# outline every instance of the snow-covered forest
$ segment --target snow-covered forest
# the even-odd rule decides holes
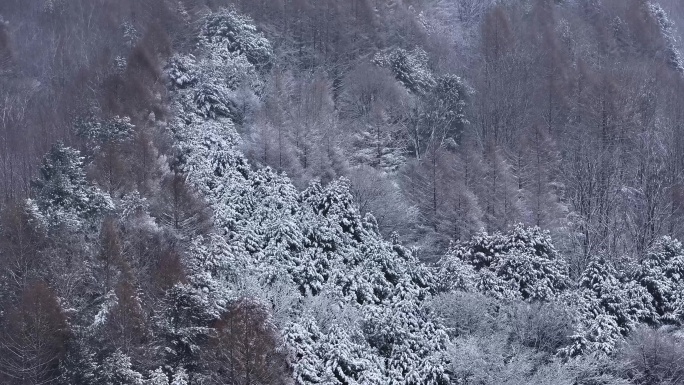
[[[684,244],[684,158],[684,1],[673,0],[0,0],[0,384],[14,385],[621,385],[684,384]]]

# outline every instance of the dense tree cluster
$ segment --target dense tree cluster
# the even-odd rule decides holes
[[[197,384],[367,384],[418,385],[483,384],[648,384],[681,382],[684,314],[684,248],[680,242],[683,165],[679,98],[683,70],[677,26],[684,14],[673,1],[421,1],[362,0],[230,1],[6,1],[0,4],[0,382],[10,384],[192,385]]]

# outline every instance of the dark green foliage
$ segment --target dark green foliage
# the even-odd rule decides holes
[[[430,91],[435,85],[435,80],[428,66],[428,56],[426,52],[420,49],[409,52],[401,48],[397,48],[376,55],[373,60],[377,65],[387,68],[393,73],[397,80],[403,84],[408,89],[415,94],[422,95]]]
[[[94,118],[80,120],[76,125],[76,130],[78,134],[85,138],[93,141],[98,144],[123,142],[131,138],[134,132],[135,127],[131,122],[130,117],[124,117],[117,116],[103,121],[99,121]]]
[[[445,75],[436,79],[436,85],[427,96],[427,105],[424,118],[427,124],[438,126],[441,133],[440,135],[457,143],[460,142],[465,126],[468,122],[466,116],[466,109],[470,91],[461,78],[455,75]]]
[[[245,16],[239,14],[231,10],[223,10],[219,12],[210,14],[203,22],[204,24],[201,32],[200,39],[201,44],[209,46],[222,46],[226,48],[230,51],[239,54],[245,54],[249,61],[258,68],[263,69],[267,69],[272,63],[273,55],[271,43],[260,33],[258,32],[251,19]]]
[[[61,143],[56,143],[44,159],[40,171],[40,177],[32,182],[35,193],[35,203],[41,214],[45,217],[49,224],[62,224],[73,225],[77,227],[81,225],[80,221],[92,220],[113,209],[113,205],[110,198],[87,180],[82,157],[79,152]]]

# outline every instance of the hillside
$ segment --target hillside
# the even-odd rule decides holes
[[[684,11],[677,1],[599,0],[449,1],[445,0],[259,1],[5,1],[0,4],[0,331],[0,383],[13,384],[193,385],[198,384],[448,385],[453,384],[680,384],[683,372],[684,249],[682,245],[684,158],[679,102],[684,76],[679,27]]]

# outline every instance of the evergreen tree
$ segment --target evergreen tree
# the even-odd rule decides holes
[[[132,368],[131,360],[132,359],[118,350],[104,358],[103,362],[99,366],[96,371],[96,379],[98,383],[105,385],[144,385],[143,376]]]
[[[130,117],[113,116],[112,118],[102,121],[92,118],[81,120],[76,124],[76,130],[78,134],[87,139],[99,144],[114,142],[121,142],[131,138],[133,134],[135,127],[131,122]]]
[[[61,143],[56,143],[44,159],[40,171],[40,177],[32,182],[35,192],[35,201],[31,201],[50,226],[63,225],[77,229],[82,227],[89,221],[95,219],[114,208],[111,198],[87,181],[84,168],[83,159],[78,151],[65,146]]]
[[[272,47],[270,42],[258,31],[251,19],[234,11],[223,9],[218,12],[210,14],[203,20],[203,26],[200,35],[200,43],[206,47],[217,46],[221,46],[226,48],[231,52],[245,54],[249,61],[254,65],[260,68],[265,68],[270,65],[273,57]]]
[[[388,69],[393,73],[397,80],[413,93],[420,95],[424,94],[435,86],[435,80],[433,75],[428,66],[428,57],[426,52],[420,49],[412,51],[407,51],[401,48],[397,48],[376,54],[373,60],[375,64]]]
[[[589,291],[585,294],[592,299],[592,303],[600,307],[596,309],[586,309],[591,314],[604,314],[614,317],[617,324],[624,335],[640,322],[647,322],[652,324],[656,322],[657,316],[648,292],[630,280],[620,280],[619,274],[609,262],[603,258],[599,257],[593,259],[585,270],[580,281],[580,288]]]
[[[159,368],[155,370],[150,372],[147,381],[146,379],[145,385],[169,385],[169,381],[168,377],[161,368]]]
[[[477,234],[469,241],[457,243],[441,261],[441,280],[446,287],[456,287],[463,286],[461,268],[465,264],[470,266],[475,270],[474,284],[477,289],[503,298],[512,297],[531,301],[540,300],[551,300],[570,287],[567,266],[551,242],[549,233],[536,228],[527,229],[519,225],[506,234],[496,233],[490,235],[486,233]]]
[[[648,291],[652,297],[652,302],[658,317],[656,321],[667,324],[681,324],[684,310],[684,250],[680,242],[669,237],[663,237],[648,251],[643,261],[634,267],[632,274],[634,280]]]

